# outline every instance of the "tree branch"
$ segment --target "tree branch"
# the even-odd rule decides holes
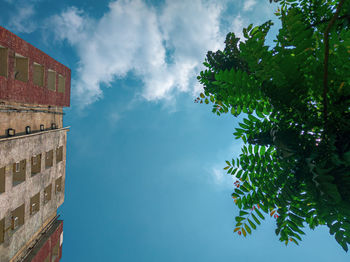
[[[327,116],[327,104],[328,80],[328,71],[329,41],[329,34],[330,30],[338,16],[342,6],[344,4],[345,0],[341,0],[338,5],[335,13],[327,27],[324,33],[324,43],[325,47],[324,64],[324,68],[323,89],[323,113],[325,125],[325,129],[326,128]]]
[[[307,27],[307,29],[309,29],[318,25],[321,24],[328,22],[332,19],[331,18],[329,19],[322,20],[320,21],[315,23],[310,25],[310,26]],[[346,18],[350,19],[350,16],[348,15],[345,15],[341,16],[335,19],[338,20]]]

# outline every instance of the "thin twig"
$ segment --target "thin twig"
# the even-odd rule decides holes
[[[337,18],[343,4],[344,4],[345,0],[341,0],[338,5],[335,13],[327,27],[324,33],[324,43],[325,47],[324,64],[324,69],[323,90],[323,113],[324,117],[325,127],[326,129],[327,115],[327,102],[328,82],[328,68],[329,48],[329,33],[331,28],[335,22]]]

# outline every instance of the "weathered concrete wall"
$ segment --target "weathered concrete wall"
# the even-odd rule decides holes
[[[33,104],[64,106],[70,106],[70,90],[71,72],[69,68],[58,62],[46,54],[4,28],[0,26],[0,45],[5,48],[7,61],[7,69],[5,73],[6,76],[2,76],[3,71],[0,75],[0,98],[8,101],[21,102]],[[19,55],[28,58],[28,81],[25,82],[15,79],[15,65],[16,55]],[[34,70],[34,62],[44,66],[44,86],[39,86],[34,84],[33,72]],[[52,70],[56,72],[55,85],[55,90],[48,90],[48,70]],[[65,88],[64,92],[59,92],[58,87],[58,74],[61,74],[65,79]]]
[[[16,134],[25,134],[25,130],[26,126],[30,126],[32,132],[39,131],[40,129],[40,125],[44,124],[44,129],[50,129],[52,123],[55,123],[57,128],[61,128],[63,125],[63,116],[62,107],[52,107],[48,108],[47,106],[31,106],[27,104],[11,103],[4,101],[0,101],[0,138],[6,136],[7,129],[10,128],[15,129]]]
[[[67,129],[57,129],[40,133],[27,135],[22,137],[13,137],[0,139],[0,167],[5,167],[5,192],[0,195],[0,219],[5,218],[5,238],[4,243],[0,244],[0,262],[8,262],[33,236],[42,226],[46,221],[56,214],[56,210],[64,202],[64,193],[66,154]],[[25,181],[17,185],[13,186],[12,182],[13,168],[13,163],[23,160],[26,159],[26,177]],[[25,223],[16,230],[12,230],[11,212],[24,203],[25,205]],[[31,176],[31,157],[41,153],[41,173]],[[40,210],[36,213],[30,216],[30,198],[40,191]],[[45,152],[54,149],[53,167],[45,169]],[[44,204],[44,189],[50,184],[52,184],[52,193],[50,201]],[[56,163],[56,148],[63,145],[63,161]],[[62,188],[61,192],[55,192],[55,180],[62,176]]]

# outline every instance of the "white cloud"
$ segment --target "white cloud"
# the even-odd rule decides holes
[[[168,0],[158,9],[148,5],[142,0],[119,0],[110,3],[108,11],[98,20],[91,18],[81,10],[74,7],[70,7],[60,14],[51,18],[51,28],[55,28],[56,39],[68,41],[77,51],[80,60],[76,72],[76,76],[72,83],[73,98],[79,101],[81,105],[86,105],[94,102],[103,96],[102,86],[108,87],[119,84],[115,80],[126,77],[129,72],[142,80],[143,86],[136,92],[136,96],[151,101],[163,100],[173,105],[177,92],[186,92],[195,96],[203,89],[196,79],[197,74],[203,69],[202,63],[208,50],[223,49],[226,32],[231,29],[243,42],[242,28],[251,22],[249,18],[244,18],[239,14],[233,18],[231,28],[220,29],[220,23],[223,11],[226,7],[226,0],[219,1],[209,0],[195,0],[191,1],[183,0],[174,1]],[[249,0],[245,2],[243,10],[251,8],[257,2]],[[259,8],[266,6],[259,3]]]
[[[224,37],[220,33],[219,23],[220,13],[223,7],[220,5],[199,0],[189,1],[166,1],[163,9],[158,10],[146,5],[142,0],[120,0],[109,3],[109,9],[100,20],[94,20],[85,15],[83,11],[73,7],[69,8],[60,14],[53,17],[52,21],[56,30],[55,34],[58,39],[67,41],[76,48],[80,59],[79,65],[77,70],[78,76],[73,83],[73,95],[84,104],[89,104],[102,97],[101,85],[111,86],[114,80],[124,77],[131,72],[140,78],[145,86],[138,95],[148,100],[172,100],[176,92],[191,92],[196,83],[196,76],[208,50],[215,50],[223,46]],[[167,59],[166,52],[170,50],[171,54]]]
[[[245,0],[244,2],[243,11],[248,11],[252,10],[252,7],[257,4],[256,0]]]
[[[233,188],[233,185],[234,181],[233,177],[228,174],[223,169],[222,167],[215,167],[211,169],[212,175],[212,177],[215,184],[216,185],[225,188]]]
[[[11,15],[11,17],[8,24],[8,27],[12,30],[19,33],[31,33],[36,30],[37,26],[37,24],[33,22],[33,18],[35,14],[34,6],[31,2],[23,4],[18,4],[18,5],[15,9],[15,13]],[[13,2],[8,2],[11,3]]]

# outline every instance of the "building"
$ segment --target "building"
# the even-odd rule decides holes
[[[67,128],[63,126],[63,107],[70,107],[70,69],[2,27],[0,27],[0,262],[31,261],[48,261],[57,262],[61,258],[63,235],[63,222],[57,219],[57,208],[64,202]]]

